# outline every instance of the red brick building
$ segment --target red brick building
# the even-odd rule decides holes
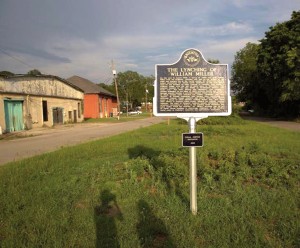
[[[68,77],[67,81],[84,91],[84,118],[103,118],[117,115],[117,99],[115,95],[90,81],[86,79],[82,78],[78,76],[73,76],[69,78]]]

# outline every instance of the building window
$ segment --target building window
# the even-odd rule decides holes
[[[48,112],[47,101],[44,101],[43,99],[42,103],[43,115],[43,120],[44,122],[48,121]]]

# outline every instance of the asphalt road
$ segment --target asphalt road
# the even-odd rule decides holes
[[[265,123],[265,124],[270,125],[272,126],[281,128],[286,129],[293,131],[300,132],[300,123],[289,121],[282,121],[274,119],[268,118],[259,117],[251,116],[242,116],[244,119],[249,120]]]
[[[141,119],[134,121],[118,123],[97,123],[69,125],[53,128],[44,128],[34,129],[21,132],[26,137],[9,140],[0,140],[0,165],[10,162],[56,150],[66,146],[70,146],[106,137],[112,136],[129,131],[159,123],[165,120],[165,118],[153,117],[151,118]]]

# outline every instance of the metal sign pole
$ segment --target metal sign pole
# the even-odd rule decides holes
[[[193,216],[197,214],[197,175],[196,156],[196,147],[190,147],[189,161],[190,165],[190,208],[192,212]],[[189,124],[189,132],[191,133],[195,133],[196,131],[196,118],[192,117],[190,117],[188,122]]]

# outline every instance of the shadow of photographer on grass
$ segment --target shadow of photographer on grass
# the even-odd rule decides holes
[[[123,220],[123,215],[118,205],[115,195],[108,190],[102,190],[100,197],[100,204],[94,208],[94,219],[96,227],[96,247],[99,248],[107,247],[108,248],[116,247],[120,247],[117,232],[116,224],[116,220],[121,221]]]
[[[137,205],[138,211],[139,216],[138,217],[139,221],[137,225],[137,230],[141,247],[171,247],[175,248],[176,247],[173,242],[168,233],[166,226],[163,221],[155,216],[153,212],[148,203],[144,200],[139,200]]]
[[[140,145],[128,149],[128,154],[130,159],[127,164],[127,168],[134,180],[159,180],[165,183],[166,190],[170,193],[176,194],[187,208],[189,208],[189,202],[186,193],[188,189],[183,192],[182,189],[183,178],[188,178],[188,171],[186,171],[185,160],[186,155],[184,151],[174,152],[175,151],[162,152]],[[117,230],[117,221],[123,221],[123,215],[117,203],[116,195],[106,188],[101,193],[99,199],[99,204],[94,209],[94,219],[96,227],[96,247],[120,247],[120,242]],[[155,215],[148,203],[144,200],[139,200],[137,204],[138,218],[138,222],[136,228],[141,247],[175,247],[171,239],[164,222]]]

